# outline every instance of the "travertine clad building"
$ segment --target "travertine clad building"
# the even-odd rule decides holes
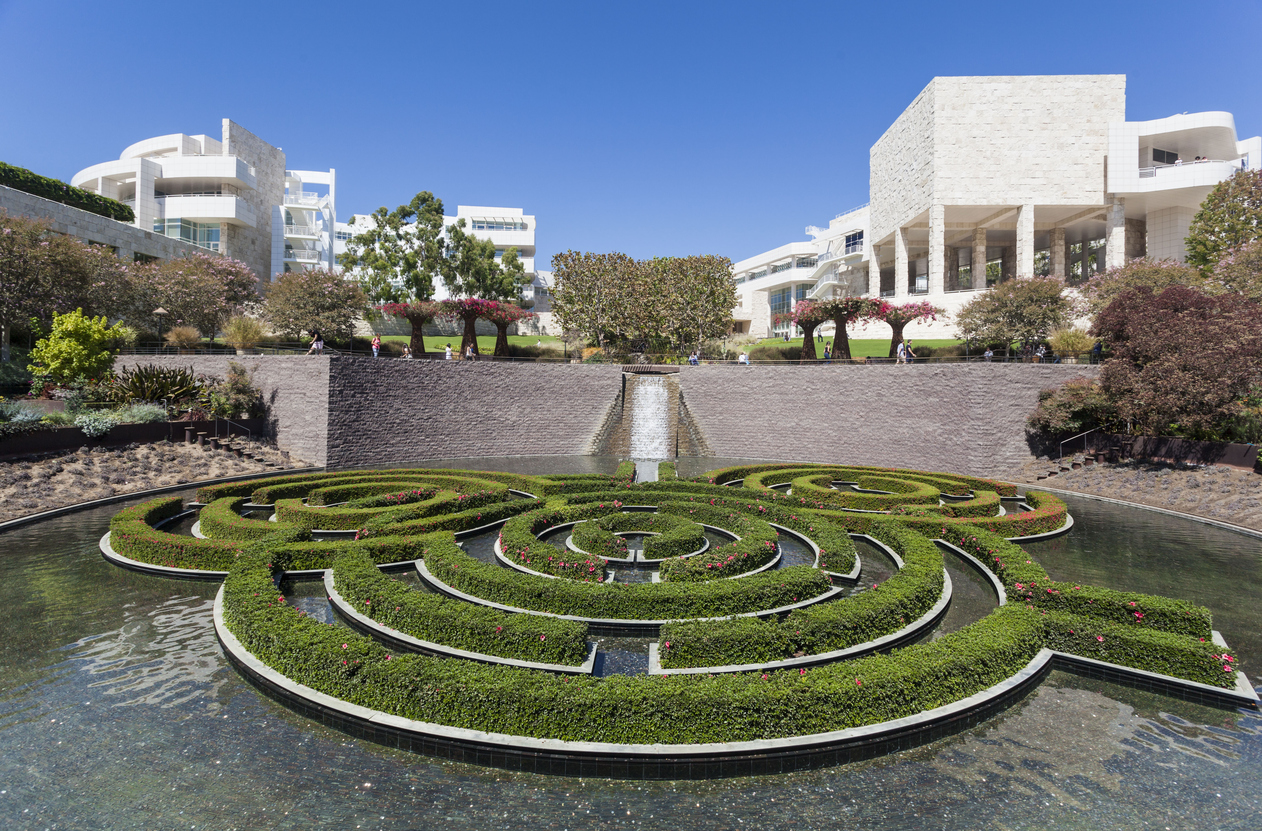
[[[1243,167],[1255,167],[1262,159],[1262,138],[1237,140],[1232,115],[1221,112],[1185,114],[1147,122],[1125,121],[1125,75],[934,78],[870,150],[870,204],[837,216],[827,229],[807,227],[813,241],[789,244],[735,264],[740,304],[734,314],[739,327],[756,335],[772,333],[772,315],[791,309],[800,299],[859,294],[886,297],[897,303],[925,299],[952,312],[997,280],[1050,274],[1072,283],[1138,256],[1183,260],[1183,241],[1193,215],[1212,187]],[[955,328],[948,317],[908,332],[913,336],[949,336]]]

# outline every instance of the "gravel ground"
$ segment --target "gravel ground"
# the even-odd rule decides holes
[[[0,522],[63,506],[141,490],[276,469],[308,467],[297,459],[285,459],[275,448],[255,442],[255,453],[276,464],[272,469],[259,460],[239,459],[223,451],[203,450],[190,445],[162,442],[119,448],[81,449],[75,452],[32,461],[0,462]]]
[[[1262,531],[1262,475],[1250,471],[1220,466],[1183,466],[1133,460],[1114,464],[1099,464],[1065,472],[1041,481],[1036,477],[1054,467],[1046,461],[1031,463],[1021,470],[1007,477],[1008,481],[1033,485],[1044,484],[1048,487],[1114,498],[1187,513],[1231,523]]]

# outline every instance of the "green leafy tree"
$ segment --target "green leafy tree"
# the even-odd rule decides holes
[[[695,343],[699,349],[704,340],[724,336],[731,329],[731,310],[736,304],[736,291],[731,279],[732,263],[727,257],[712,255],[694,255],[683,257],[657,258],[641,264],[641,272],[647,279],[647,296],[641,300],[647,310],[655,311],[661,318],[656,331],[647,334],[660,334],[668,337],[682,349],[689,343]]]
[[[33,363],[28,368],[34,373],[48,376],[57,383],[69,383],[79,378],[94,379],[106,375],[111,369],[119,340],[125,336],[122,323],[110,327],[106,318],[85,316],[80,308],[66,314],[54,315],[51,334],[39,341],[29,355]]]
[[[522,287],[529,283],[516,248],[509,248],[503,255],[502,262],[496,260],[496,250],[493,242],[465,232],[465,220],[461,219],[447,228],[447,253],[444,263],[443,280],[448,290],[454,297],[475,298],[491,301],[515,301],[520,298]]]
[[[1201,287],[1205,282],[1198,270],[1173,260],[1154,260],[1147,258],[1138,258],[1093,277],[1078,288],[1086,300],[1091,314],[1097,314],[1118,296],[1128,290],[1141,287],[1148,287],[1159,293],[1170,286],[1181,285]]]
[[[443,229],[443,202],[426,190],[417,194],[410,202],[391,211],[382,206],[369,217],[367,227],[346,242],[346,251],[339,259],[339,263],[360,281],[370,301],[381,304],[383,313],[403,317],[411,324],[411,350],[415,356],[424,356],[423,325],[434,319],[435,308],[432,303],[436,280],[443,277],[446,257]]]
[[[1118,297],[1098,315],[1093,332],[1106,343],[1109,355],[1100,372],[1100,385],[1122,419],[1129,421],[1135,431],[1147,435],[1180,435],[1195,439],[1218,440],[1226,429],[1245,409],[1250,391],[1262,384],[1262,335],[1257,322],[1262,319],[1262,305],[1233,294],[1209,295],[1188,286],[1172,286],[1157,294],[1147,288],[1131,289]]]
[[[567,250],[552,257],[555,283],[552,293],[552,307],[554,315],[565,330],[575,331],[603,348],[609,339],[628,336],[632,328],[631,308],[633,301],[642,300],[636,297],[636,287],[639,282],[639,264],[629,256],[616,252],[605,254]]]
[[[258,299],[258,279],[247,265],[235,259],[214,255],[197,253],[190,256],[129,268],[126,273],[126,309],[119,307],[116,313],[138,328],[147,328],[154,323],[152,311],[161,306],[170,314],[166,322],[172,326],[188,325],[194,327],[204,336],[213,339],[223,323],[240,312],[245,305]]]
[[[888,357],[895,357],[897,352],[897,344],[902,341],[905,325],[922,320],[936,320],[937,315],[943,314],[943,310],[926,301],[918,301],[898,306],[883,302],[868,315],[873,319],[882,321],[891,327],[892,335]]]
[[[851,359],[851,355],[847,327],[853,322],[862,321],[879,316],[888,305],[878,299],[853,296],[847,296],[818,301],[818,308],[825,318],[833,321],[836,329],[832,354],[839,359]]]
[[[89,246],[69,236],[53,233],[47,221],[28,219],[0,212],[0,360],[10,361],[11,328],[16,324],[24,324],[32,318],[47,322],[52,314],[67,312],[82,306],[93,307],[89,300],[95,275],[89,261]]]
[[[338,341],[348,340],[353,333],[355,321],[367,310],[367,300],[359,283],[345,279],[341,272],[325,269],[308,269],[279,275],[271,285],[263,306],[263,315],[276,332],[288,338],[296,338],[304,331],[318,331],[327,339]]]
[[[1208,278],[1219,260],[1230,251],[1262,237],[1262,170],[1240,170],[1229,179],[1219,183],[1209,194],[1194,217],[1185,240],[1188,264],[1200,270]]]
[[[1205,282],[1205,290],[1211,293],[1237,293],[1256,302],[1262,302],[1262,238],[1245,244],[1231,251],[1219,259],[1211,275]]]
[[[1051,332],[1068,327],[1077,310],[1074,300],[1066,293],[1064,284],[1054,278],[1025,278],[1007,281],[992,287],[969,302],[956,314],[957,337],[979,344],[1003,343],[1006,354],[1013,341],[1037,341],[1046,339]]]

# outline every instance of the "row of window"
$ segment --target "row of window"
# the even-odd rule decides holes
[[[180,239],[206,249],[218,252],[221,248],[220,224],[216,223],[201,223],[186,219],[174,218],[159,218],[154,221],[153,232],[172,238]]]
[[[473,219],[471,222],[471,230],[480,230],[493,231],[497,230],[508,231],[524,231],[528,230],[528,226],[525,222]]]

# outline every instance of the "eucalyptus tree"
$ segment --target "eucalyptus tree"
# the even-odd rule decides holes
[[[417,194],[410,202],[391,211],[382,206],[369,216],[365,227],[346,242],[346,252],[339,257],[339,263],[358,280],[372,303],[385,304],[383,312],[407,318],[412,328],[410,346],[413,355],[424,355],[423,326],[435,317],[433,302],[436,279],[445,276],[446,247],[443,231],[443,203],[430,192],[424,191]]]

